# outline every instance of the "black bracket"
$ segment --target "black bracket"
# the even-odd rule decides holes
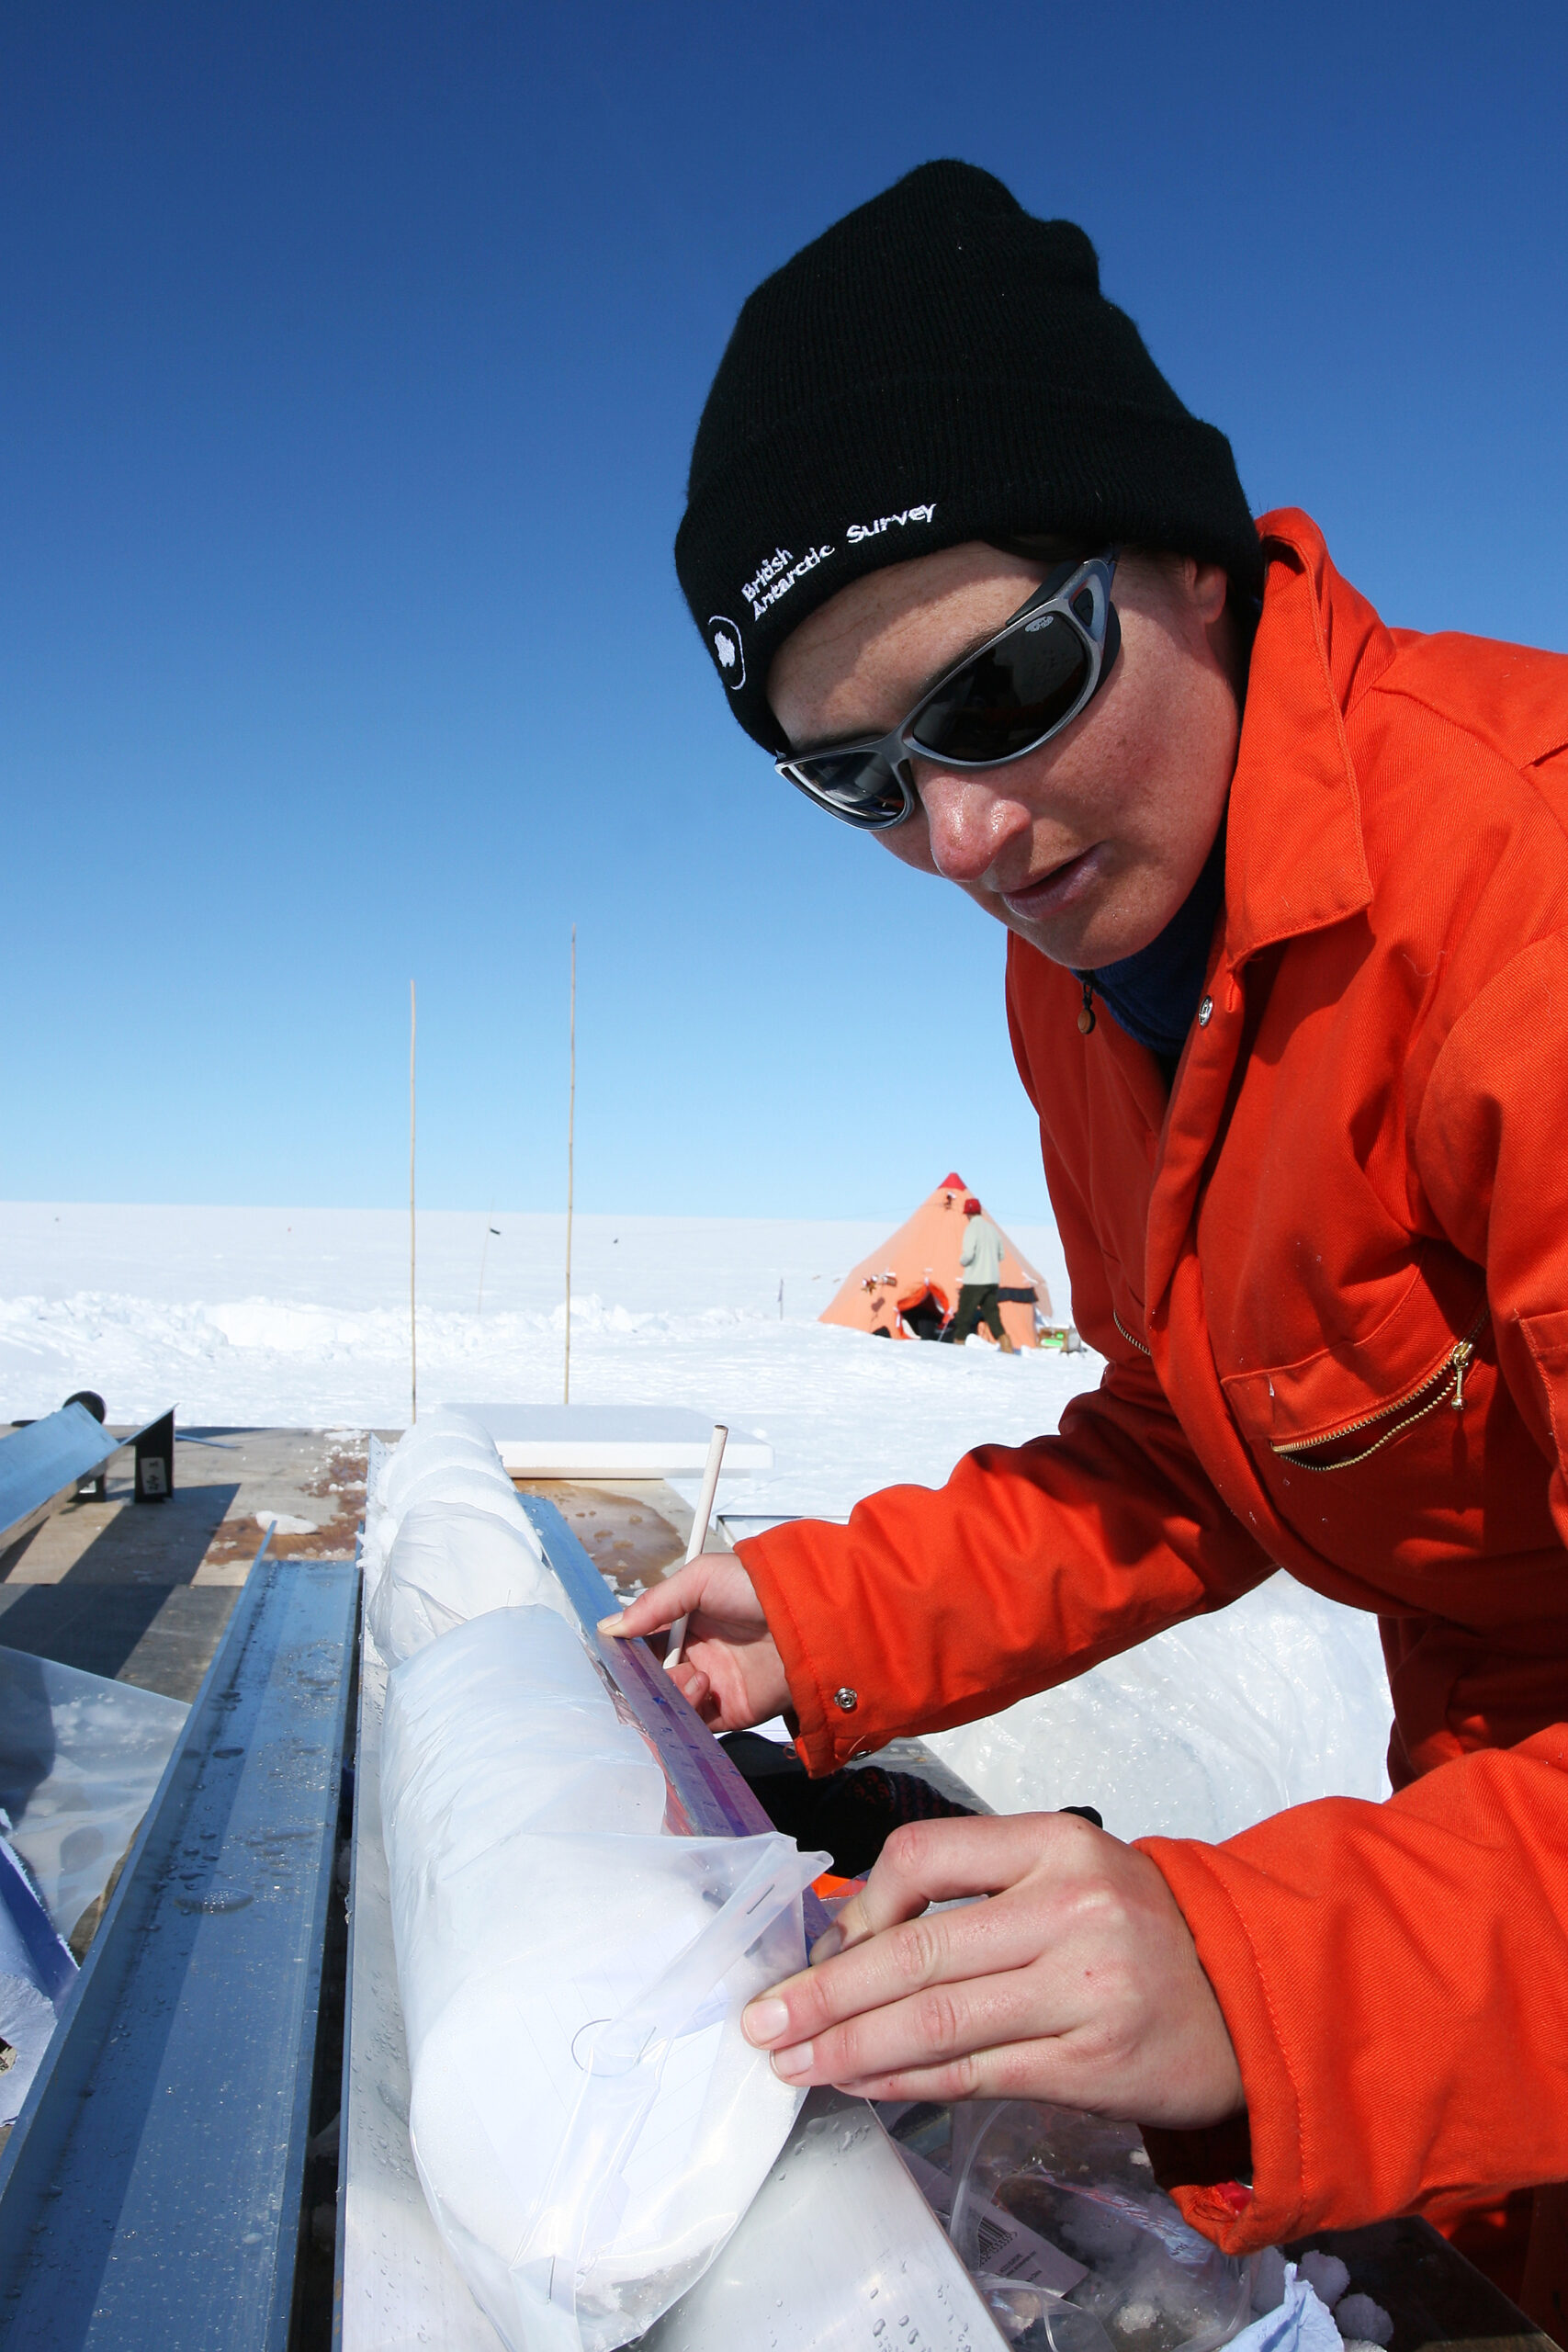
[[[142,1430],[134,1441],[134,1499],[137,1504],[166,1500],[174,1492],[175,1414],[173,1409]]]

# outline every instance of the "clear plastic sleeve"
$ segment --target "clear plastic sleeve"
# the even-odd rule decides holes
[[[392,1451],[383,1457],[368,1494],[361,1557],[367,1601],[373,1600],[405,1516],[418,1505],[459,1505],[500,1518],[538,1555],[538,1543],[489,1433],[469,1417],[444,1408],[412,1426]]]
[[[412,2069],[411,2138],[424,2190],[445,2240],[510,2352],[607,2352],[641,2334],[704,2270],[760,2187],[800,2104],[739,2030],[744,2001],[805,1963],[800,1894],[827,1858],[803,1855],[783,1836],[698,1840],[664,1834],[665,1781],[638,1731],[622,1718],[577,1633],[548,1609],[496,1611],[443,1635],[404,1660],[389,1679],[381,1792],[395,1945]]]
[[[13,1843],[32,1874],[56,1929],[66,1939],[99,1896],[133,1840],[189,1712],[182,1702],[22,1652],[0,1647],[0,1805],[9,1818]]]
[[[531,1528],[519,1529],[507,1519],[472,1504],[421,1501],[406,1510],[366,1610],[371,1634],[384,1660],[394,1665],[468,1620],[502,1608],[540,1605],[570,1620],[570,1606],[541,1555]]]
[[[1136,2127],[1044,2103],[1007,2101],[954,2108],[951,2231],[957,2249],[1010,2340],[1072,2352],[1215,2352],[1250,2322],[1254,2266],[1226,2256],[1189,2227],[1171,2200],[1157,2188]]]

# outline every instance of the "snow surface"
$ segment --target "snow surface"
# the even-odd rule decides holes
[[[720,1498],[739,1510],[844,1513],[862,1494],[900,1479],[941,1482],[964,1450],[985,1441],[1015,1442],[1054,1428],[1069,1396],[1099,1380],[1100,1359],[1050,1351],[1004,1359],[988,1346],[954,1350],[874,1340],[816,1320],[841,1278],[899,1219],[857,1223],[578,1217],[573,1238],[572,1401],[682,1404],[765,1432],[775,1453],[773,1474],[725,1480]],[[396,1212],[8,1205],[0,1207],[0,1411],[17,1417],[46,1413],[84,1385],[102,1392],[113,1421],[177,1404],[181,1423],[400,1428],[409,1420],[408,1222]],[[421,1399],[556,1402],[561,1398],[563,1222],[559,1217],[428,1213],[418,1223],[418,1354]],[[1028,1253],[1060,1259],[1054,1234],[1020,1227],[1014,1238]],[[486,1254],[483,1316],[477,1285],[487,1222],[502,1229]]]
[[[583,1216],[575,1222],[571,1364],[573,1402],[683,1404],[765,1435],[774,1450],[772,1473],[723,1480],[720,1510],[844,1516],[860,1497],[896,1481],[940,1484],[968,1448],[1054,1431],[1066,1402],[1101,1376],[1099,1357],[888,1343],[817,1321],[840,1278],[901,1221],[896,1207],[883,1220],[829,1222]],[[398,1212],[10,1204],[0,1207],[0,1418],[42,1415],[83,1385],[102,1392],[112,1421],[138,1419],[175,1402],[181,1424],[400,1429],[409,1418],[408,1221]],[[1390,1708],[1374,1623],[1279,1577],[1224,1615],[1178,1628],[1074,1683],[935,1743],[995,1807],[1093,1803],[1116,1832],[1224,1836],[1283,1804],[1331,1793],[1381,1796]],[[427,1212],[418,1219],[418,1383],[425,1408],[451,1398],[556,1403],[561,1397],[563,1220],[556,1216]],[[1045,1273],[1058,1316],[1068,1309],[1055,1230],[1008,1222],[1010,1236]]]

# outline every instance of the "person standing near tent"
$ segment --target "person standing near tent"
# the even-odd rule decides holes
[[[984,1322],[1004,1353],[1015,1353],[1013,1343],[1002,1327],[999,1301],[999,1286],[1004,1248],[998,1230],[984,1215],[979,1201],[972,1195],[964,1200],[962,1210],[967,1224],[960,1250],[961,1283],[954,1318],[942,1338],[960,1345]]]
[[[691,1611],[680,1687],[721,1730],[791,1710],[811,1770],[995,1711],[1258,1585],[1276,1568],[1381,1618],[1393,1697],[1392,1798],[1299,1806],[1227,1840],[1118,1839],[1057,1815],[962,1820],[899,1829],[838,1928],[842,1949],[747,2012],[783,2076],[907,2098],[1032,2095],[1168,2127],[1158,2162],[1190,2220],[1232,2252],[1412,2211],[1449,2225],[1485,2206],[1531,2233],[1524,2294],[1540,2317],[1562,2307],[1568,2113],[1568,661],[1525,648],[1391,629],[1336,569],[1320,531],[1294,509],[1252,521],[1225,438],[1189,413],[1100,285],[1093,246],[1073,223],[1032,220],[989,175],[936,163],[840,221],[750,296],[699,425],[676,562],[734,714],[801,792],[1007,925],[1009,1017],[1071,1277],[1075,1321],[1109,1366],[1047,1439],[970,1453],[940,1492],[897,1487],[865,1499],[844,1528],[798,1521],[694,1564],[637,1601],[618,1625],[642,1634]],[[925,1918],[931,1902],[969,1893],[991,1900]]]

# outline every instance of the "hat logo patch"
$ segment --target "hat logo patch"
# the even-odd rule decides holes
[[[710,643],[722,677],[731,692],[738,692],[744,686],[746,675],[744,652],[740,631],[734,622],[722,615],[716,615],[709,617],[708,628]]]

